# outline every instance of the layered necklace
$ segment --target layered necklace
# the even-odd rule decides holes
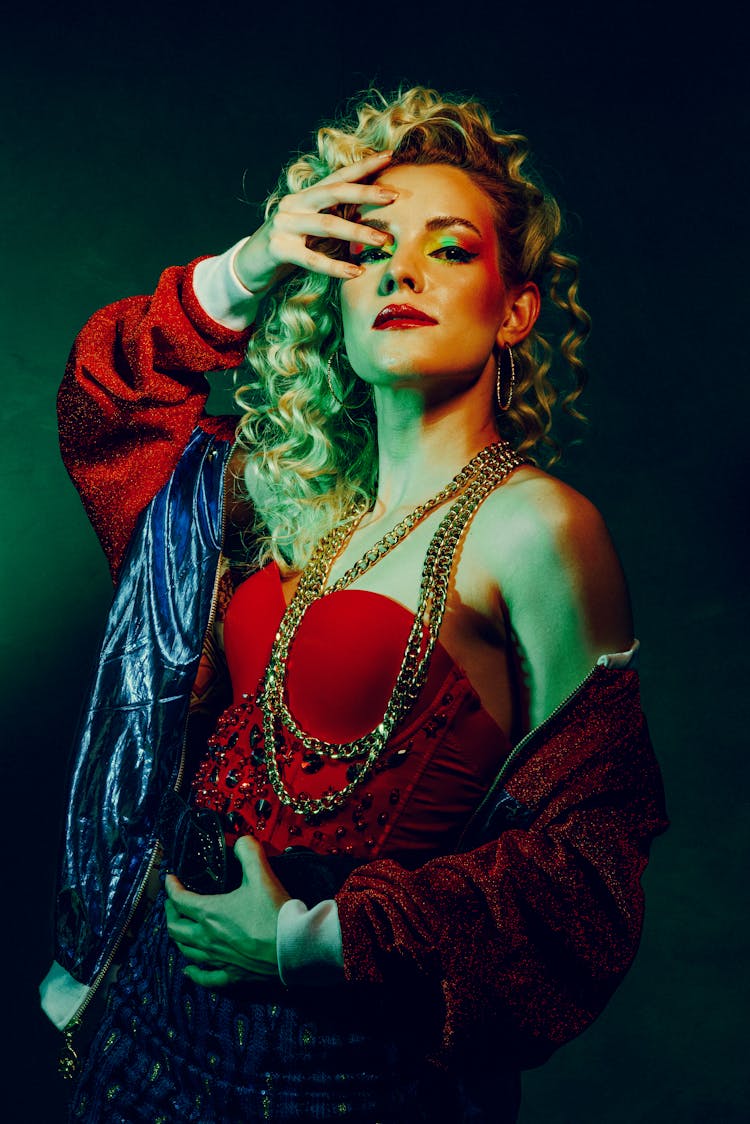
[[[266,767],[269,780],[279,801],[301,815],[312,816],[332,812],[342,806],[370,772],[395,728],[411,710],[424,684],[445,609],[455,552],[465,527],[485,497],[525,461],[502,439],[484,448],[440,492],[414,510],[389,531],[335,582],[325,585],[334,560],[352,536],[365,512],[358,508],[321,540],[304,570],[276,634],[259,700],[263,715]],[[312,736],[300,727],[286,704],[286,673],[290,648],[307,610],[315,601],[350,586],[396,546],[435,508],[455,497],[429,544],[422,569],[418,605],[394,686],[380,723],[373,730],[349,742],[331,743]],[[289,792],[280,774],[277,756],[282,725],[300,742],[308,753],[322,759],[352,761],[347,773],[350,782],[338,791],[329,790],[318,798]]]

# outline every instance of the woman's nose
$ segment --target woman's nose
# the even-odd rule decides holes
[[[413,258],[397,251],[391,257],[381,279],[380,295],[390,295],[400,289],[407,289],[413,292],[420,292],[423,286],[423,281],[421,271]]]

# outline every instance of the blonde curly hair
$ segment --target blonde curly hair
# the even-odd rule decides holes
[[[354,106],[349,119],[317,130],[317,151],[300,156],[289,165],[266,204],[267,218],[284,195],[307,188],[332,172],[385,149],[395,150],[390,166],[446,164],[465,170],[491,200],[496,218],[504,282],[511,287],[530,281],[540,286],[544,311],[533,331],[516,349],[516,387],[509,411],[497,414],[498,430],[527,458],[550,465],[560,454],[551,432],[555,402],[574,418],[583,419],[575,404],[587,379],[579,353],[589,329],[589,317],[578,301],[578,261],[555,246],[562,224],[560,207],[528,166],[528,145],[525,136],[497,131],[486,108],[476,101],[448,100],[432,89],[416,87],[387,97],[374,90]],[[248,348],[247,359],[254,378],[236,391],[236,402],[245,412],[238,425],[238,440],[247,454],[247,484],[255,496],[254,552],[256,565],[274,557],[284,572],[303,568],[319,538],[350,515],[353,504],[371,506],[377,488],[377,454],[374,410],[369,389],[356,377],[345,355],[337,278],[298,269],[272,292],[265,302],[264,314]],[[313,239],[311,246],[333,257],[345,258],[349,247],[338,240]],[[553,382],[553,359],[562,359],[564,389]],[[328,379],[329,359],[338,373],[335,397]],[[339,213],[351,218],[357,207],[344,206]]]

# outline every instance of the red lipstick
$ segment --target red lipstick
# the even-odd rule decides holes
[[[372,326],[374,330],[380,330],[413,328],[437,324],[436,320],[425,313],[407,304],[389,304],[382,309],[375,318]]]

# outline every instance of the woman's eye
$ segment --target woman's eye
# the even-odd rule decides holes
[[[382,260],[390,255],[381,247],[376,247],[370,246],[350,254],[350,260],[356,264],[366,264],[377,261]]]
[[[476,258],[478,254],[467,250],[460,246],[455,245],[441,247],[433,252],[432,256],[437,257],[442,255],[442,259],[449,262],[466,263]]]

